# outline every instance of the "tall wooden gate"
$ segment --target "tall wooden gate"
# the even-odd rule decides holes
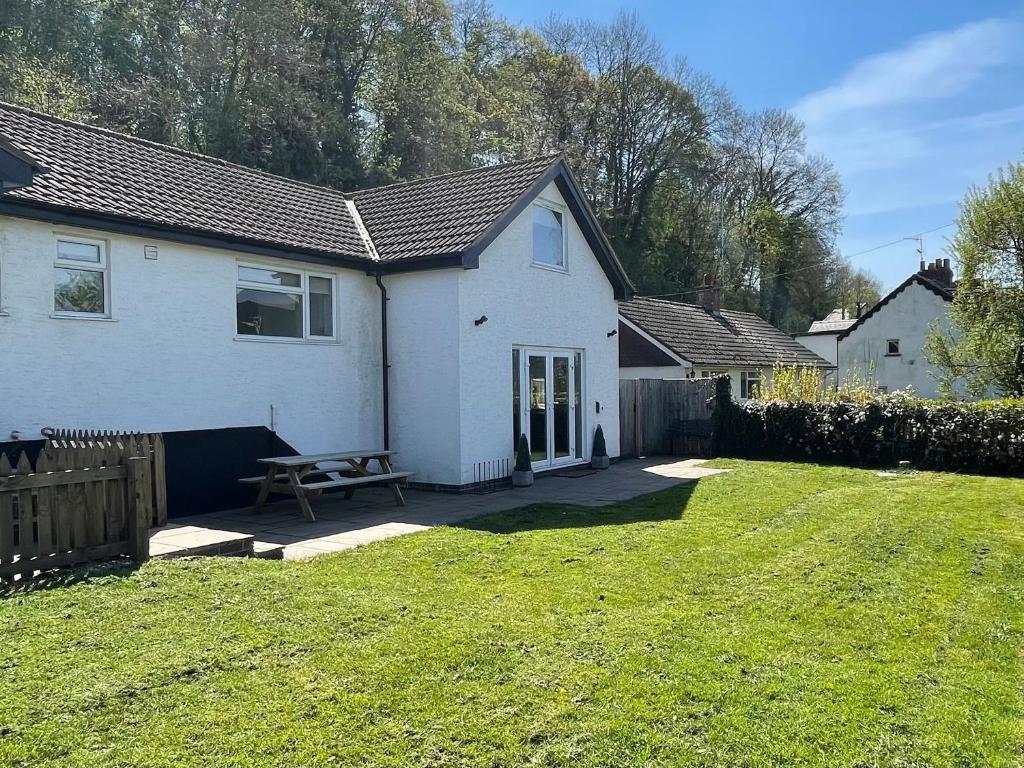
[[[713,378],[671,380],[651,379],[619,380],[620,454],[624,456],[673,455],[705,455],[710,448],[712,399],[715,389]]]

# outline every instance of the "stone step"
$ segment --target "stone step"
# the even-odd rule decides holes
[[[254,536],[235,532],[189,525],[185,526],[172,523],[150,531],[150,557],[164,559],[197,556],[232,556],[249,557],[254,555]]]
[[[257,541],[253,541],[253,557],[261,559],[280,560],[284,560],[284,545],[270,542]]]

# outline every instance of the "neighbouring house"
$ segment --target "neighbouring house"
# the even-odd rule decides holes
[[[769,379],[776,363],[820,368],[827,373],[833,366],[825,359],[807,349],[788,335],[753,313],[720,309],[719,290],[706,278],[698,304],[681,303],[656,298],[638,297],[619,304],[619,375],[621,379],[655,378],[660,379],[692,378],[725,375],[730,376],[734,397],[738,400],[747,400]]]
[[[822,320],[813,321],[806,332],[794,334],[794,338],[811,351],[826,360],[832,365],[838,367],[838,336],[856,321],[856,317],[851,317],[849,312],[844,309],[835,309]]]
[[[955,289],[953,272],[948,258],[929,263],[921,262],[919,271],[909,277],[865,313],[836,335],[838,375],[840,382],[852,377],[874,384],[881,393],[910,388],[921,397],[936,397],[940,394],[938,382],[924,352],[927,337],[933,325],[946,334],[950,329],[949,311]],[[797,339],[813,350],[806,337],[802,336]]]
[[[265,439],[242,449],[230,435],[269,434],[302,453],[389,445],[420,485],[464,489],[513,457],[515,435],[528,433],[536,470],[589,461],[595,427],[602,425],[610,455],[618,455],[618,302],[632,298],[633,288],[562,157],[532,159],[347,194],[14,106],[0,105],[0,337],[2,341],[0,440],[35,439],[47,427],[163,432],[168,442],[168,483],[177,472],[193,485],[216,465],[218,482],[232,482],[244,471],[227,459],[235,448],[249,457],[281,449]],[[176,497],[202,506],[198,492]]]

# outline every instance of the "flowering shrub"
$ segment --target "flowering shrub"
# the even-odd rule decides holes
[[[974,403],[927,401],[901,393],[878,397],[866,403],[753,401],[738,405],[731,400],[716,395],[716,447],[718,454],[758,458],[798,459],[872,466],[890,466],[907,459],[915,468],[1015,475],[1024,475],[1024,402],[1011,400]]]

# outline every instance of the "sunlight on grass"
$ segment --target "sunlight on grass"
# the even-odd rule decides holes
[[[926,473],[886,480],[869,471],[761,462],[720,462],[736,471],[602,510],[549,505],[491,516],[302,563],[223,559],[163,562],[62,587],[17,593],[0,601],[0,765],[468,765],[822,765],[1014,765],[1020,756],[1024,481]]]

